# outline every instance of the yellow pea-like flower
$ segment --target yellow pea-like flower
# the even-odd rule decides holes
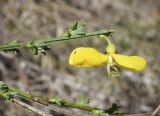
[[[139,72],[143,70],[146,66],[146,61],[143,57],[137,56],[128,56],[124,55],[116,54],[116,46],[110,41],[108,37],[104,35],[100,35],[100,38],[107,40],[108,45],[106,47],[106,54],[104,54],[100,52],[93,48],[87,47],[81,47],[77,48],[71,52],[69,59],[69,64],[78,67],[95,67],[102,66],[106,65],[107,67],[107,71],[109,75],[110,73],[114,76],[119,76],[119,74],[118,67],[123,68],[130,71],[135,72]]]
[[[102,53],[93,48],[85,47],[79,47],[72,51],[69,58],[69,64],[78,67],[95,67],[107,65],[112,69],[117,70],[115,69],[115,65],[116,65],[121,68],[135,72],[139,72],[143,70],[145,68],[146,64],[146,60],[143,58],[139,56],[130,56],[115,54],[116,53],[104,54]]]
[[[96,67],[100,66],[107,65],[108,61],[108,56],[104,54],[100,53],[100,52],[93,48],[85,47],[78,47],[80,48],[76,48],[75,51],[74,49],[70,55],[69,60],[69,64],[77,67]]]

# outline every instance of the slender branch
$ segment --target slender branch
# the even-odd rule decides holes
[[[57,104],[54,102],[52,102],[48,99],[50,98],[47,98],[39,96],[35,96],[30,93],[27,93],[15,88],[11,87],[9,87],[10,90],[16,92],[16,95],[28,100],[31,101],[33,100],[34,101],[42,104],[48,106],[50,104]],[[86,105],[82,105],[75,103],[71,103],[63,100],[61,105],[64,106],[70,107],[73,108],[77,108],[83,110],[91,111],[96,110],[101,110],[101,109],[93,107]]]
[[[59,114],[63,114],[67,116],[80,116],[80,114],[69,111],[62,108],[64,107],[68,107],[75,108],[87,111],[92,112],[96,110],[98,110],[106,112],[110,114],[110,116],[112,116],[117,115],[112,112],[117,111],[117,108],[113,108],[116,106],[111,106],[113,107],[106,109],[108,110],[104,110],[97,108],[86,105],[76,104],[78,103],[72,103],[62,100],[59,105],[55,102],[50,102],[52,101],[48,98],[43,97],[39,96],[33,96],[32,94],[25,92],[22,91],[13,87],[11,87],[7,86],[4,82],[0,81],[0,93],[1,97],[5,98],[6,100],[10,100],[15,103],[21,106],[26,109],[30,110],[40,115],[45,116],[53,116],[51,115],[46,113],[24,103],[14,98],[14,96],[17,96],[26,100],[33,101],[52,110],[56,113]],[[160,105],[159,105],[156,110],[152,113],[141,113],[137,114],[123,115],[126,116],[155,116],[159,110],[160,109]],[[90,115],[84,114],[87,116],[89,116]]]
[[[81,116],[81,115],[72,111],[64,109],[64,108],[54,105],[46,105],[38,102],[34,102],[41,106],[45,107],[50,110],[54,111],[54,114],[57,115],[62,115],[62,114],[66,116]],[[17,99],[16,99],[15,98],[11,101],[15,103],[15,100],[17,101]],[[16,96],[16,98],[18,97],[19,99],[20,96]],[[23,107],[26,109],[29,109],[25,107]],[[19,102],[22,102],[20,101],[18,100]],[[21,105],[22,107],[24,106],[22,105]],[[38,114],[42,115],[39,113],[38,113]],[[24,101],[23,103],[25,104]],[[37,113],[36,111],[35,113]],[[88,116],[87,114],[86,116]],[[33,99],[33,101],[34,101],[34,100]],[[19,104],[18,103],[18,105],[19,105]],[[31,105],[31,107],[32,107],[32,106]]]
[[[83,110],[89,111],[92,112],[94,110],[101,110],[101,109],[93,107],[86,105],[82,105],[74,103],[70,103],[65,101],[63,102],[63,106],[72,107],[73,108],[77,108]]]
[[[54,102],[52,102],[50,101],[49,98],[39,96],[35,96],[30,93],[28,93],[21,91],[18,89],[11,87],[10,88],[11,90],[16,92],[17,94],[16,95],[30,101],[34,101],[44,105],[46,106],[53,105],[58,104]],[[63,100],[59,102],[63,102],[61,104],[61,106],[72,107],[70,108],[75,108],[88,111],[92,112],[94,110],[103,110],[98,108],[97,108],[86,105],[81,105],[76,103],[72,103],[71,103]]]
[[[159,112],[157,111],[160,111],[160,104],[156,109],[151,115],[152,116],[157,116],[155,115]]]
[[[29,48],[29,46],[27,46],[31,43],[33,43],[37,46],[35,47],[42,47],[48,45],[50,43],[63,41],[70,40],[74,39],[83,38],[94,36],[103,35],[108,35],[108,36],[112,34],[113,32],[113,30],[108,30],[110,31],[106,30],[102,30],[100,31],[90,32],[80,35],[73,35],[69,37],[63,36],[52,38],[48,38],[37,40],[33,40],[29,42],[16,43],[8,44],[0,45],[0,51],[4,51],[17,49],[22,48]]]
[[[68,107],[75,108],[87,111],[92,112],[96,110],[102,111],[106,112],[104,110],[89,106],[90,105],[83,105],[76,103],[72,103],[59,99],[61,100],[57,101],[56,98],[51,98],[52,99],[40,96],[33,96],[31,93],[25,92],[22,91],[13,87],[10,87],[4,83],[5,82],[0,81],[0,96],[5,99],[10,101],[14,100],[15,95],[16,96],[24,99],[29,101],[33,101],[38,103],[44,106],[49,106],[46,108],[48,108],[58,113],[59,114],[64,114],[68,116],[74,116],[72,115],[80,116],[76,113],[63,110],[62,106],[63,107]],[[115,111],[117,111],[117,109],[113,109],[113,111],[109,114],[111,114]],[[56,107],[55,106],[51,108],[49,107],[53,105],[56,105],[57,107]],[[60,108],[61,109],[56,108],[58,107]],[[54,99],[56,100],[54,101],[53,99]],[[106,113],[108,113],[107,111]]]
[[[58,114],[68,116],[81,116],[83,115],[70,110],[68,110],[62,107],[53,105],[49,105],[49,108],[54,111]],[[87,114],[86,116],[88,116]]]
[[[16,99],[12,99],[13,102],[22,107],[28,110],[36,113],[42,116],[54,116],[52,115],[47,113],[40,110],[25,103]]]

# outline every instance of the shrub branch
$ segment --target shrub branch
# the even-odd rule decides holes
[[[105,35],[110,36],[113,32],[113,30],[100,30],[102,31],[98,31],[90,32],[80,35],[62,36],[53,38],[47,38],[38,40],[34,40],[27,42],[17,43],[16,41],[14,42],[10,42],[12,43],[0,45],[0,51],[15,51],[19,49],[20,48],[29,48],[33,50],[33,48],[34,48],[38,50],[40,48],[48,46],[49,43],[59,42],[64,41],[76,39],[80,38],[93,37],[91,36]]]
[[[30,93],[21,91],[22,90],[17,89],[13,87],[10,87],[4,83],[5,82],[0,81],[0,95],[2,99],[8,100],[17,104],[21,106],[26,109],[30,110],[43,116],[44,116],[44,114],[44,112],[39,112],[39,110],[30,106],[27,104],[20,101],[15,98],[17,97],[22,98],[26,100],[31,102],[35,102],[42,105],[43,106],[45,106],[59,114],[72,115],[74,114],[75,116],[74,112],[70,112],[63,110],[62,106],[63,107],[65,107],[76,108],[81,110],[85,110],[91,112],[98,111],[96,112],[100,111],[104,113],[114,114],[118,109],[118,106],[116,109],[114,105],[106,110],[101,109],[89,106],[90,105],[84,105],[76,103],[72,103],[65,101],[62,99],[58,97],[54,97],[50,98],[39,96],[35,96]],[[52,105],[62,108],[61,110],[55,108],[51,108]],[[49,116],[47,115],[45,115],[45,116]]]

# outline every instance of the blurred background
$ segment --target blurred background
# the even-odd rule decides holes
[[[81,96],[85,96],[91,100],[90,105],[101,108],[105,108],[109,106],[113,103],[116,103],[121,106],[120,110],[128,114],[153,111],[160,103],[160,42],[160,0],[0,0],[0,44],[10,42],[16,39],[20,42],[36,39],[59,36],[63,34],[65,30],[75,22],[75,20],[84,20],[87,24],[87,32],[105,29],[113,29],[115,32],[111,38],[112,42],[115,43],[120,54],[134,55],[138,55],[143,57],[147,60],[148,64],[145,70],[140,73],[133,73],[125,70],[121,70],[121,76],[117,78],[114,78],[107,75],[106,67],[92,68],[87,69],[79,68],[75,68],[68,65],[68,58],[71,51],[76,47],[85,46],[93,47],[102,52],[105,50],[106,42],[103,40],[95,38],[87,39],[81,39],[57,43],[52,44],[52,48],[45,56],[41,54],[33,56],[30,50],[21,49],[19,54],[9,53],[8,54],[2,53],[0,55],[0,79],[8,84],[8,85],[17,87],[22,90],[31,92],[33,94],[51,97],[52,96],[59,96],[71,102],[76,102]],[[22,108],[15,105],[16,104],[0,101],[0,116],[35,116],[36,114],[27,111]]]

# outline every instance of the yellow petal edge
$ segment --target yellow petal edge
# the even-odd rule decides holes
[[[143,58],[139,56],[128,56],[116,54],[111,54],[112,57],[115,63],[120,67],[134,72],[138,72],[143,71],[146,66],[146,60]]]

